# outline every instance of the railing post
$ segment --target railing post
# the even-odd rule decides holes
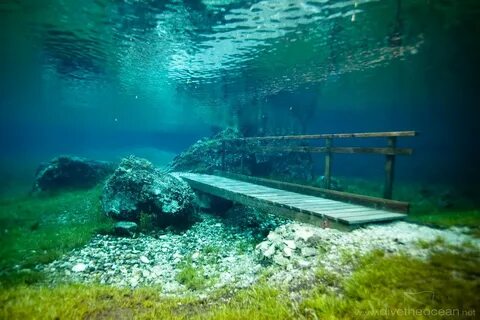
[[[386,155],[385,172],[384,198],[388,199],[392,199],[393,193],[394,170],[395,162],[395,155],[393,154],[391,155]],[[396,148],[396,137],[390,137],[388,138],[387,139],[388,143],[388,147],[393,149]]]
[[[222,140],[221,155],[221,165],[222,171],[226,172],[225,158],[225,154],[226,150],[225,145],[225,140]]]
[[[242,139],[241,152],[241,168],[240,168],[242,175],[244,172],[244,163],[246,144],[246,139],[244,138]]]
[[[325,187],[326,189],[330,189],[331,183],[331,173],[332,155],[330,149],[332,146],[332,138],[326,138],[325,143],[326,150],[325,155],[325,172],[324,170]]]

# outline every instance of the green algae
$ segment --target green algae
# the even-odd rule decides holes
[[[303,301],[301,308],[307,317],[309,313],[320,319],[432,319],[441,318],[440,313],[455,313],[457,318],[468,318],[475,314],[480,303],[480,299],[477,294],[480,284],[480,280],[478,267],[480,260],[478,253],[464,252],[435,253],[426,261],[401,255],[392,255],[388,256],[378,251],[363,257],[358,267],[351,277],[347,277],[341,285],[342,289],[342,295],[327,294],[324,290],[314,290],[310,297]]]
[[[234,293],[226,287],[204,299],[191,297],[181,298],[164,297],[157,288],[124,289],[97,285],[61,285],[50,288],[35,286],[18,286],[0,290],[0,318],[11,319],[53,319],[57,318],[80,319],[103,319],[108,318],[129,319],[313,319],[425,319],[472,318],[480,303],[477,293],[480,286],[480,273],[478,269],[480,254],[460,247],[455,251],[435,253],[426,261],[403,255],[390,255],[377,251],[360,258],[356,269],[350,277],[339,278],[328,274],[324,269],[319,269],[312,287],[297,293],[301,297],[292,300],[292,292],[287,288],[275,288],[263,281],[252,287]],[[326,288],[332,283],[340,288],[339,292]],[[439,312],[453,312],[453,316],[438,316]]]
[[[452,318],[471,318],[480,302],[476,293],[480,291],[480,258],[473,245],[467,243],[458,247],[449,246],[440,238],[430,242],[419,242],[419,247],[433,251],[432,257],[424,261],[403,255],[387,255],[381,252],[375,252],[364,257],[353,251],[342,251],[340,258],[343,264],[353,265],[355,269],[351,277],[342,277],[319,268],[311,285],[296,294],[301,298],[291,299],[293,289],[268,286],[270,274],[266,273],[257,285],[234,293],[234,289],[225,288],[214,292],[206,299],[192,298],[171,298],[163,296],[159,288],[149,287],[132,290],[94,284],[86,285],[67,284],[48,287],[41,283],[44,275],[33,270],[33,265],[50,262],[66,252],[87,242],[95,233],[108,231],[112,223],[101,214],[99,199],[101,191],[99,187],[91,190],[72,191],[46,196],[20,198],[0,201],[0,219],[2,226],[0,255],[2,274],[0,292],[0,319],[109,319],[302,319],[314,319],[449,318],[425,315],[435,310],[458,311],[459,315]],[[196,293],[212,284],[215,279],[206,279],[200,266],[194,265],[190,259],[181,264],[177,280]],[[218,248],[206,246],[201,252],[206,256],[204,263],[215,263],[216,259],[206,259],[217,255]],[[404,311],[417,312],[421,315],[409,316],[399,315]],[[21,265],[16,271],[11,268],[15,265]],[[433,250],[439,246],[448,250]],[[472,211],[472,215],[478,215],[478,211]],[[422,216],[414,212],[413,217]],[[472,217],[471,224],[477,217]]]
[[[408,221],[442,228],[455,227],[466,227],[471,228],[470,234],[480,238],[480,210],[474,209],[474,210],[446,209],[440,212],[429,211],[421,213],[415,213],[408,217]]]
[[[191,290],[199,290],[203,288],[207,285],[207,280],[201,267],[194,267],[191,262],[185,262],[178,273],[175,278],[178,282],[184,285]]]
[[[28,196],[0,201],[0,224],[2,228],[0,232],[0,271],[0,279],[1,285],[11,285],[17,282],[24,283],[31,283],[43,277],[32,269],[36,264],[49,263],[68,251],[81,246],[90,240],[94,234],[111,232],[113,222],[105,217],[101,211],[100,204],[101,186],[89,190],[78,190],[48,195]]]

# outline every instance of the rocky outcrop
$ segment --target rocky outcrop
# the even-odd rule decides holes
[[[313,162],[309,154],[282,151],[278,148],[290,145],[297,145],[297,142],[276,142],[267,140],[262,142],[253,143],[249,142],[247,150],[244,154],[243,159],[243,174],[262,176],[282,177],[283,179],[312,181]],[[175,157],[169,167],[175,171],[207,172],[211,172],[215,170],[223,170],[231,172],[240,172],[242,157],[243,140],[228,140],[225,144],[225,167],[222,166],[222,139],[242,138],[242,135],[236,130],[228,128],[211,137],[202,139],[198,141],[185,151]]]
[[[114,166],[111,162],[96,161],[74,156],[61,156],[53,159],[47,163],[42,163],[37,170],[33,191],[55,191],[70,188],[88,188],[94,186],[103,180],[114,171]]]
[[[163,225],[173,223],[185,218],[193,212],[193,206],[195,195],[189,185],[180,178],[171,174],[165,173],[156,168],[148,161],[144,159],[131,156],[122,160],[119,166],[105,184],[102,199],[102,206],[105,213],[110,216],[118,220],[135,221],[139,221],[141,214],[146,214],[152,217],[157,224]]]
[[[241,137],[241,134],[236,130],[229,128],[211,137],[201,139],[188,148],[188,149],[175,157],[170,165],[171,169],[175,171],[209,172],[213,170],[218,170],[222,168],[222,144],[221,139],[231,139]],[[225,161],[226,169],[238,168],[240,165],[240,159],[236,153],[233,146],[231,146],[231,152],[225,152]]]

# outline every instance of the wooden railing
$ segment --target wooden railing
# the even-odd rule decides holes
[[[386,199],[392,199],[394,177],[395,159],[396,155],[411,155],[413,151],[411,148],[397,148],[397,138],[402,137],[412,137],[418,134],[416,131],[398,131],[394,132],[378,132],[356,133],[326,134],[298,135],[270,136],[222,139],[222,170],[226,172],[225,159],[225,154],[227,151],[227,142],[233,142],[240,143],[241,157],[241,173],[243,170],[246,150],[265,152],[280,152],[284,151],[291,152],[314,153],[325,153],[325,158],[324,176],[325,182],[325,188],[330,190],[333,157],[331,156],[336,153],[351,154],[377,154],[385,156],[385,178],[383,196]],[[386,138],[386,146],[380,147],[335,147],[333,143],[334,139],[344,139],[346,138]],[[260,146],[251,145],[252,142],[270,141],[275,142],[289,140],[295,141],[302,140],[325,140],[323,147],[313,146]]]

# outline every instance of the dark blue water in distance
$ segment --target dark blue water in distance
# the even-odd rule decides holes
[[[398,157],[397,180],[428,184],[446,184],[456,188],[478,190],[480,180],[478,131],[479,115],[479,6],[477,1],[360,0],[356,1],[245,1],[241,0],[169,1],[19,1],[0,2],[0,141],[1,159],[0,168],[1,192],[17,183],[31,183],[37,164],[59,154],[75,154],[100,159],[118,159],[130,153],[140,154],[161,166],[198,139],[227,126],[238,127],[248,135],[418,130],[419,137],[399,139],[399,145],[416,149],[412,157]],[[370,178],[383,176],[383,157],[370,155],[335,155],[333,175]],[[317,158],[318,175],[322,174],[323,159]],[[353,141],[359,146],[371,141]]]

